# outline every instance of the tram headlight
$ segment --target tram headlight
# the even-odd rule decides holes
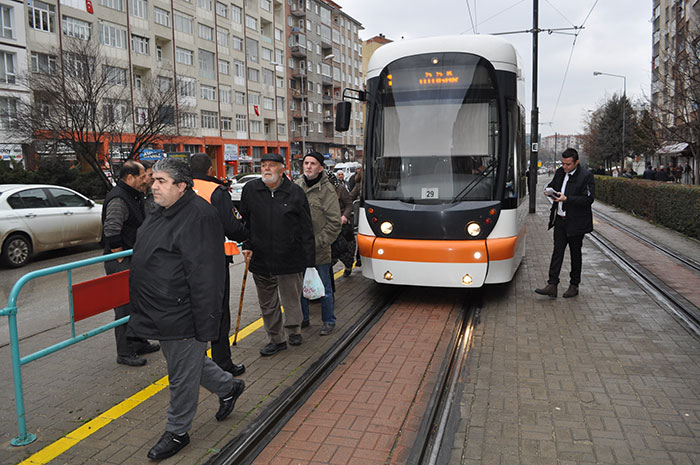
[[[393,225],[390,221],[385,221],[380,225],[380,229],[383,234],[388,235],[392,233],[393,229]]]
[[[466,229],[467,233],[471,236],[474,237],[478,236],[481,232],[481,226],[476,222],[471,222],[467,224]]]
[[[465,274],[462,279],[462,284],[467,285],[471,285],[473,281],[471,276],[469,274]]]
[[[384,275],[384,279],[388,281],[394,280],[393,279],[393,275],[390,271],[386,271]]]

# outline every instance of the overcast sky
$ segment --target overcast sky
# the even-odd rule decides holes
[[[539,25],[541,29],[570,27],[584,25],[585,29],[578,33],[566,79],[567,64],[572,53],[573,35],[541,33],[539,37],[539,91],[538,98],[540,130],[541,135],[581,133],[586,112],[594,108],[609,95],[622,92],[623,79],[609,76],[593,76],[593,70],[627,76],[627,94],[630,99],[647,97],[650,89],[652,36],[651,31],[652,1],[645,0],[539,0]],[[338,0],[345,12],[362,23],[364,29],[359,36],[365,40],[381,33],[393,40],[409,39],[441,35],[474,33],[469,11],[476,27],[476,32],[482,34],[526,30],[532,27],[533,0],[440,0],[435,2],[410,0]],[[527,90],[526,103],[529,130],[531,101],[532,49],[532,34],[516,34],[506,36],[517,48],[522,58]]]

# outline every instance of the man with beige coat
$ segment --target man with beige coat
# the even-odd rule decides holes
[[[296,182],[306,194],[310,208],[315,239],[315,266],[324,284],[325,296],[321,299],[322,319],[323,324],[319,335],[328,335],[333,331],[336,321],[334,313],[334,299],[332,285],[331,245],[338,236],[341,230],[341,221],[340,210],[335,189],[324,173],[324,156],[317,152],[310,152],[303,157],[303,176]],[[302,296],[301,303],[303,318],[302,327],[309,326],[309,307],[308,300]]]

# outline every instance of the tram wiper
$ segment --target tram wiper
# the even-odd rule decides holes
[[[452,203],[456,202],[461,201],[482,181],[487,178],[489,174],[493,172],[497,166],[497,161],[496,161],[474,179],[463,189],[453,198]]]

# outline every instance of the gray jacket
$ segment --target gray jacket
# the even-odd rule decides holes
[[[341,228],[340,210],[336,191],[324,173],[320,173],[321,180],[311,187],[308,187],[303,177],[297,180],[297,184],[304,190],[310,207],[315,239],[315,265],[327,264],[331,264],[331,245],[336,239],[340,233]]]

